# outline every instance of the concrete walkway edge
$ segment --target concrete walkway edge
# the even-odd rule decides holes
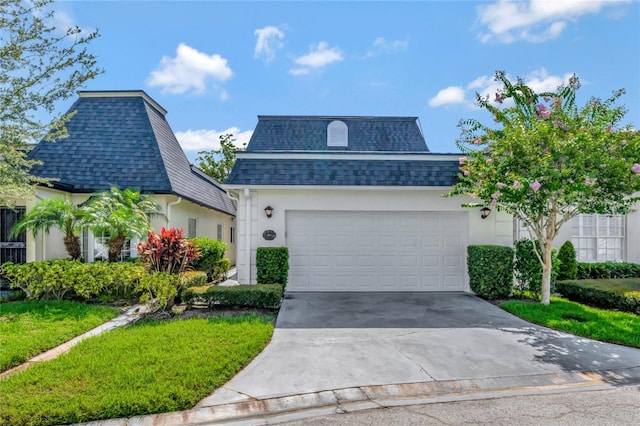
[[[488,379],[460,380],[445,382],[425,382],[390,385],[366,386],[324,391],[259,400],[253,399],[235,403],[209,406],[200,406],[184,411],[97,421],[79,424],[85,426],[158,426],[223,424],[246,425],[258,425],[295,420],[318,416],[389,407],[468,400],[551,393],[603,390],[621,386],[635,386],[640,384],[640,371],[634,369],[630,371],[610,371],[586,373],[567,373],[567,378],[556,375],[546,375],[511,378],[496,382],[495,378]],[[509,382],[522,383],[524,378],[530,386],[508,387],[500,387]]]
[[[35,363],[47,361],[54,359],[67,352],[73,347],[83,340],[131,323],[136,321],[143,315],[148,312],[149,307],[145,305],[135,305],[126,309],[126,311],[115,318],[92,329],[66,342],[61,345],[42,353],[34,357],[22,364],[6,371],[0,374],[0,380],[5,378],[18,372],[26,369]]]

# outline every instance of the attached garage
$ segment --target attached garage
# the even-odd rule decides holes
[[[318,211],[286,211],[286,241],[290,254],[290,266],[288,290],[295,291],[465,291],[465,263],[468,228],[468,212]]]

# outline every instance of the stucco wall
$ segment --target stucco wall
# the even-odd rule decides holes
[[[236,256],[236,245],[230,243],[230,228],[235,225],[235,219],[230,216],[198,205],[186,200],[175,203],[179,198],[172,195],[158,195],[153,197],[160,206],[162,212],[166,217],[156,217],[151,220],[153,230],[157,232],[162,227],[170,227],[183,228],[185,237],[188,227],[188,218],[197,218],[197,236],[202,237],[217,238],[217,225],[221,224],[223,228],[223,240],[230,246],[225,256],[229,258],[232,264],[235,264]],[[64,247],[62,233],[56,229],[52,229],[48,234],[40,233],[35,239],[29,234],[27,238],[27,261],[64,258],[69,257]],[[38,196],[42,198],[48,198],[53,195],[68,197],[75,205],[85,201],[90,196],[86,194],[70,194],[48,188],[38,189]],[[26,203],[27,209],[37,201],[33,200]],[[135,252],[135,246],[131,250]]]
[[[389,189],[360,189],[262,189],[250,192],[248,199],[243,192],[239,191],[238,215],[236,219],[238,226],[238,280],[242,283],[256,283],[255,253],[258,246],[286,246],[286,210],[391,211],[466,211],[469,216],[467,233],[469,237],[469,244],[489,244],[512,245],[513,239],[513,229],[512,220],[509,215],[494,211],[486,220],[481,219],[479,209],[467,209],[460,206],[465,201],[461,198],[445,198],[441,196],[446,190]],[[277,238],[269,242],[261,236],[265,230],[274,230]],[[268,219],[263,209],[269,205],[274,209],[272,218]],[[247,225],[246,206],[250,206],[250,226]],[[247,257],[247,244],[251,247],[249,261]]]

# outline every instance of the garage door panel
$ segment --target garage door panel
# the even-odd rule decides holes
[[[286,215],[287,233],[287,243],[290,253],[290,276],[288,289],[298,291],[415,291],[465,290],[465,270],[467,214],[458,212],[321,212],[287,211]]]

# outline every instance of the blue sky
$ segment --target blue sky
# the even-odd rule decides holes
[[[502,1],[397,2],[282,2],[82,1],[60,1],[55,4],[59,25],[73,24],[88,29],[98,28],[102,36],[90,46],[105,73],[89,83],[84,90],[119,90],[142,89],[168,110],[167,118],[189,158],[194,161],[197,151],[216,148],[219,133],[234,132],[240,142],[248,140],[259,115],[373,115],[418,117],[429,148],[434,152],[456,152],[457,122],[463,118],[489,118],[473,106],[474,92],[488,93],[496,90],[492,78],[495,70],[504,70],[514,78],[519,76],[539,90],[552,90],[574,72],[581,78],[580,103],[592,96],[608,97],[615,88],[628,89],[621,102],[629,109],[625,122],[640,128],[640,3],[636,1]]]

